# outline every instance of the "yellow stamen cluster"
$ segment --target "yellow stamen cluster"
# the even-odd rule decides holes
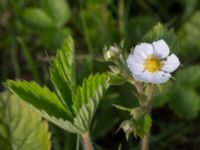
[[[153,73],[154,72],[159,71],[161,68],[161,64],[162,66],[161,60],[160,60],[154,56],[149,56],[149,57],[145,59],[144,66],[145,70],[146,70]]]

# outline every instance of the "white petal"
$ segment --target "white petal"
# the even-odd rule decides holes
[[[154,52],[154,56],[155,55],[160,58],[164,58],[168,56],[170,51],[168,46],[166,42],[162,39],[161,40],[153,42],[152,44],[154,49],[153,48]]]
[[[174,71],[179,67],[180,63],[180,62],[178,58],[175,54],[171,54],[171,55],[167,57],[166,61],[165,61],[163,66],[162,69],[162,70],[170,73]]]
[[[145,61],[141,59],[143,58],[137,57],[136,57],[132,54],[131,53],[128,57],[127,62],[128,68],[130,69],[131,73],[137,74],[142,72],[144,69],[143,61]]]
[[[127,61],[132,62],[143,64],[144,64],[144,60],[146,60],[144,58],[137,54],[129,54]]]
[[[151,82],[153,75],[153,74],[147,71],[144,71],[138,74],[133,74],[133,76],[135,80],[144,82],[149,83]]]
[[[133,77],[135,80],[144,82],[149,83],[149,78],[151,78],[147,75],[150,75],[145,73],[146,72],[142,72],[139,74],[133,74]]]
[[[169,73],[166,73],[162,71],[159,71],[155,73],[151,73],[146,71],[144,72],[143,72],[139,74],[133,74],[133,76],[135,80],[144,82],[149,83],[158,84],[163,83],[169,80],[171,76]]]
[[[169,80],[171,76],[171,74],[163,72],[164,71],[159,71],[155,73],[153,73],[153,76],[151,82],[152,83],[156,84],[163,83]]]
[[[148,56],[153,54],[153,46],[151,44],[147,43],[142,43],[140,44],[135,46],[133,54],[136,55],[138,55],[144,58],[144,59],[148,57]]]

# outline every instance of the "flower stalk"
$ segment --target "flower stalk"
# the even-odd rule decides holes
[[[141,146],[141,150],[149,150],[149,145],[150,137],[150,133],[149,133],[142,138]]]
[[[92,142],[91,142],[89,133],[86,133],[82,135],[83,142],[84,148],[84,150],[94,150],[92,144]]]
[[[146,91],[140,91],[142,95],[143,95],[139,101],[141,101],[140,104],[141,106],[144,110],[145,111],[150,115],[151,113],[151,103],[154,89],[154,85],[152,84],[151,84],[147,86],[145,90]],[[140,140],[142,140],[141,143],[141,150],[149,150],[150,136],[150,131]],[[143,101],[142,98],[145,97],[145,98]],[[139,88],[140,89],[141,89],[140,85]]]

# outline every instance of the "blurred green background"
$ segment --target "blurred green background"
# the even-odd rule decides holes
[[[76,60],[78,76],[78,82],[81,82],[83,78],[91,73],[108,71],[108,64],[95,61],[103,56],[103,49],[104,45],[108,45],[119,44],[121,40],[125,39],[125,46],[129,52],[130,48],[139,42],[143,36],[159,22],[165,25],[166,28],[173,28],[176,34],[180,48],[177,54],[181,61],[182,65],[178,71],[173,74],[176,80],[164,84],[162,92],[157,92],[154,98],[152,115],[153,121],[151,141],[150,145],[151,149],[162,150],[196,150],[200,149],[200,123],[199,119],[200,103],[200,67],[199,63],[200,59],[200,1],[196,0],[169,0],[167,1],[159,0],[58,0],[0,0],[0,83],[8,79],[16,79],[35,80],[42,85],[45,84],[52,87],[49,81],[49,62],[55,55],[57,50],[61,45],[64,39],[71,34],[74,38],[76,47]],[[128,115],[112,107],[112,104],[119,104],[125,106],[137,106],[137,102],[132,92],[134,89],[128,84],[111,87],[101,102],[92,125],[92,139],[98,145],[96,149],[117,150],[119,145],[122,144],[122,149],[127,150],[139,149],[139,139],[132,136],[127,143],[125,136],[122,131],[116,132],[120,124]],[[77,136],[72,134],[67,133],[51,124],[50,125],[50,130],[52,134],[52,150],[75,150]],[[0,90],[4,92],[5,88],[0,84]]]

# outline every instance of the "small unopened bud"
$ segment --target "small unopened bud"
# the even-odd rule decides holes
[[[104,56],[105,60],[110,61],[108,60],[113,60],[118,56],[120,51],[118,47],[116,46],[111,46],[107,51],[105,48]]]
[[[133,133],[134,130],[133,121],[130,120],[126,120],[122,122],[121,127],[123,130],[126,136],[127,141],[128,139],[130,134]]]

